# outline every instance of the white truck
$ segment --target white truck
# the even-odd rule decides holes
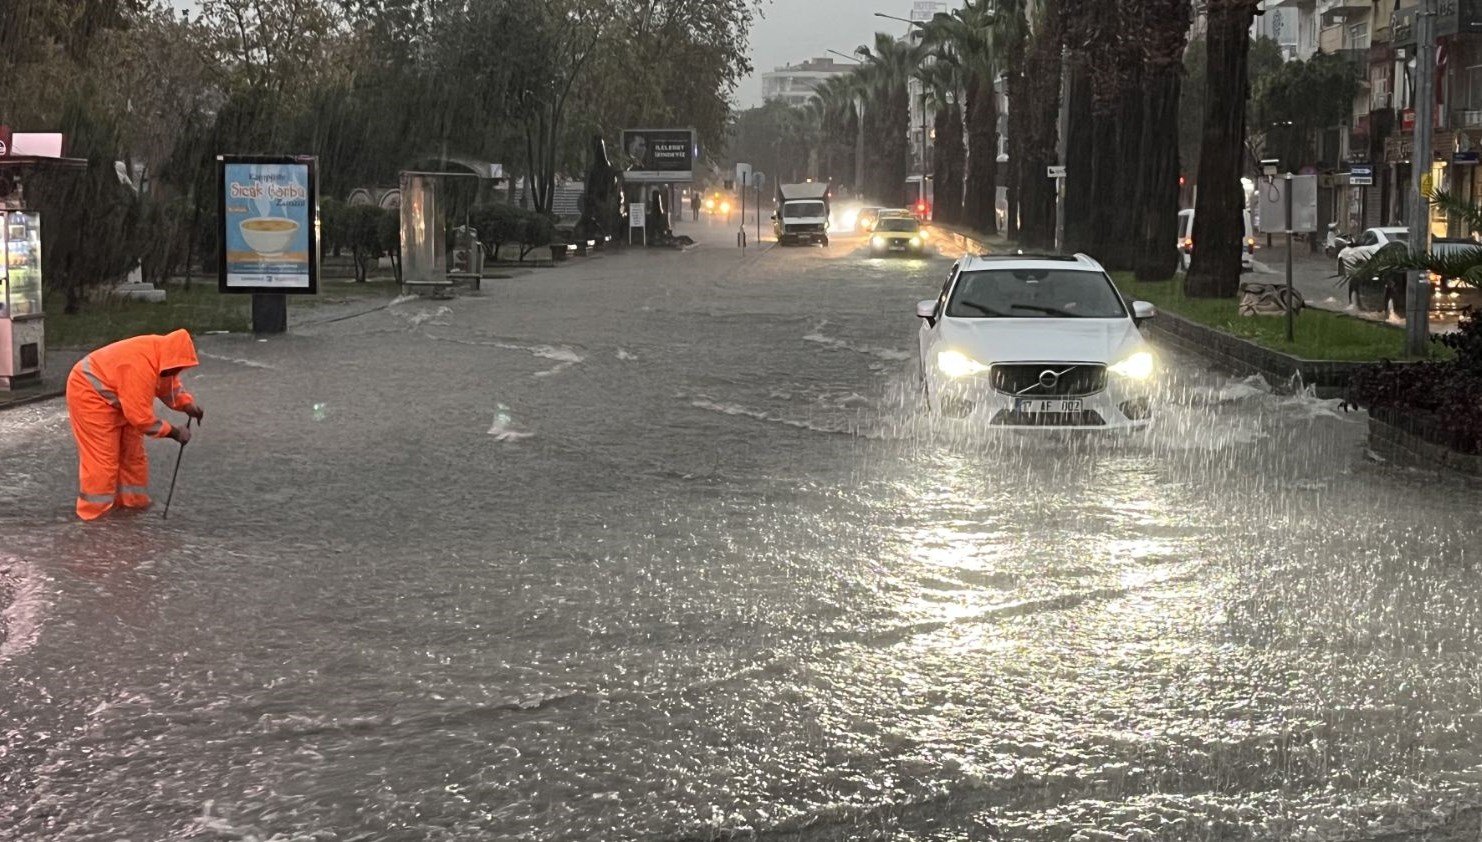
[[[796,184],[779,184],[777,190],[777,208],[772,217],[776,239],[779,245],[818,243],[824,246],[829,245],[830,187],[829,182],[808,182]]]

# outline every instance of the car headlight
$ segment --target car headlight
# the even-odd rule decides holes
[[[928,231],[923,229],[919,232],[919,236],[922,241],[926,241],[929,240],[929,235]]]
[[[1153,374],[1155,363],[1153,355],[1147,351],[1138,351],[1121,361],[1109,367],[1110,371],[1116,375],[1132,379],[1141,380],[1147,379]]]
[[[886,245],[886,241],[884,237],[876,235],[872,239],[872,245],[876,247],[883,247]]]
[[[944,374],[952,378],[959,378],[975,375],[987,371],[988,367],[955,350],[948,350],[939,354],[937,358],[938,369]]]
[[[922,243],[921,237],[912,237],[909,242],[912,247],[920,247]]]

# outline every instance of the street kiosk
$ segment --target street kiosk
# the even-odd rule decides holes
[[[85,168],[86,161],[61,157],[62,135],[53,133],[13,133],[0,125],[0,391],[9,391],[40,380],[45,360],[42,254],[42,221],[40,213],[27,207],[24,188],[27,176],[40,170]]]

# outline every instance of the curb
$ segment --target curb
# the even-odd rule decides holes
[[[1368,413],[1368,442],[1371,451],[1390,461],[1403,466],[1453,472],[1474,479],[1482,479],[1482,455],[1463,453],[1431,440],[1425,434],[1426,425],[1392,411],[1376,414],[1371,409]]]
[[[45,401],[51,400],[65,396],[65,387],[48,389],[35,394],[30,394],[10,400],[0,400],[0,412]]]
[[[1356,362],[1316,360],[1307,360],[1276,351],[1195,322],[1168,311],[1160,311],[1157,317],[1145,324],[1148,334],[1161,343],[1199,356],[1219,367],[1242,375],[1259,374],[1275,388],[1296,390],[1311,386],[1321,398],[1341,397],[1345,393],[1354,374],[1378,361]]]

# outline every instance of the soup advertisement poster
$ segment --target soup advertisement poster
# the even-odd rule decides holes
[[[221,201],[223,251],[221,290],[241,292],[314,292],[317,284],[317,240],[313,162],[301,160],[223,159],[221,163],[222,188]]]

